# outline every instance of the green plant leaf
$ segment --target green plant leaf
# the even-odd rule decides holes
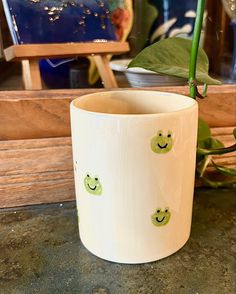
[[[198,164],[200,161],[200,165],[202,165],[205,163],[203,162],[207,160],[208,155],[215,154],[220,154],[225,153],[221,151],[227,148],[224,148],[224,144],[220,141],[217,139],[210,137],[209,137],[202,140],[198,140],[197,156],[196,159]],[[219,151],[217,153],[217,150],[221,150]],[[227,153],[227,151],[224,152]],[[221,153],[218,153],[219,152]],[[208,161],[209,163],[209,160]]]
[[[213,160],[212,163],[213,165],[216,169],[217,170],[225,175],[230,176],[236,176],[236,169],[226,167],[216,164]]]
[[[151,27],[158,14],[157,8],[151,4],[150,5],[149,0],[144,0],[140,1],[136,1],[135,3],[134,18],[134,22],[132,32],[130,36],[130,45],[134,48],[136,52],[140,52],[147,44],[149,40],[149,35]]]
[[[235,140],[236,138],[236,128],[234,128],[233,133]]]
[[[205,157],[205,155],[203,155],[198,152],[197,152],[196,156],[196,160],[197,164],[201,164],[201,161],[203,161]]]
[[[207,143],[209,147],[207,148],[214,149],[223,148],[225,147],[223,143],[219,140],[215,138],[212,137],[207,139]]]
[[[219,140],[212,137],[211,137],[201,140],[198,141],[198,147],[200,148],[212,150],[210,149],[217,149],[224,148],[224,144],[220,141]]]
[[[151,45],[142,50],[130,63],[128,67],[139,67],[159,73],[174,76],[185,78],[188,80],[189,71],[189,67],[191,48],[191,40],[181,38],[177,37],[173,37],[162,40]],[[208,57],[202,48],[199,48],[197,62],[196,81],[200,83],[213,84],[221,84],[221,82],[212,78],[208,75],[209,65]]]
[[[210,128],[208,125],[203,119],[199,118],[198,121],[198,141],[206,139],[210,137],[211,137],[211,133]]]

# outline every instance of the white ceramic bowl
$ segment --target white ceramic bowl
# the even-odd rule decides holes
[[[175,77],[166,75],[158,74],[152,71],[137,67],[133,68],[127,68],[128,65],[131,60],[132,59],[123,59],[119,60],[114,60],[110,62],[110,66],[113,71],[123,72],[125,75],[131,87],[146,87],[163,86],[167,86],[186,85],[186,80],[182,78]]]

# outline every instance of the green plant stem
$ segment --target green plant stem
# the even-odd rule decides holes
[[[199,176],[202,177],[208,165],[211,160],[211,156],[204,156],[204,159],[202,160],[197,168],[198,173],[199,171]]]
[[[196,16],[196,17],[193,36],[192,43],[190,60],[189,69],[189,79],[190,93],[190,97],[196,99],[197,90],[196,87],[196,69],[197,59],[199,44],[201,33],[205,4],[205,0],[198,0]]]
[[[236,169],[233,168],[229,168],[221,165],[216,164],[213,160],[212,163],[216,170],[223,174],[227,176],[236,176]]]
[[[210,149],[206,149],[198,147],[197,149],[197,153],[200,155],[215,155],[224,154],[236,151],[236,144],[235,144],[231,146],[226,148]]]
[[[208,185],[209,186],[213,188],[218,188],[222,187],[226,188],[231,187],[229,188],[235,187],[236,183],[236,181],[235,180],[223,181],[213,181],[206,177],[200,177],[201,181],[202,181]]]

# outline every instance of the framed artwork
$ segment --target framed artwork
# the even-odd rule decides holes
[[[2,0],[5,13],[12,38],[14,44],[34,44],[80,42],[103,41],[124,41],[131,29],[133,16],[132,11],[132,0],[37,0]],[[49,88],[57,88],[59,87],[66,88],[70,87],[69,78],[69,73],[72,59],[47,59],[40,61],[40,68],[42,77]]]
[[[97,0],[12,0],[3,0],[3,5],[9,27],[14,44],[48,43],[78,42],[93,41],[99,39],[116,40],[116,37],[114,27],[111,21],[111,11],[108,5],[107,1]]]
[[[82,42],[100,40],[121,40],[126,33],[130,28],[132,24],[132,0],[40,0],[2,0],[3,5],[8,24],[14,44],[49,43],[74,42]]]

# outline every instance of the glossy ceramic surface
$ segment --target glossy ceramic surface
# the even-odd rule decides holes
[[[42,43],[78,42],[91,41],[98,39],[115,40],[116,38],[114,28],[111,22],[111,11],[108,5],[107,1],[93,0],[84,1],[76,0],[3,0],[4,7],[13,40],[15,44]]]
[[[191,222],[195,167],[197,127],[197,103],[192,99],[181,95],[151,91],[131,91],[104,92],[96,93],[80,97],[71,103],[71,116],[73,155],[75,167],[75,181],[79,218],[80,238],[87,249],[99,257],[112,261],[124,263],[140,263],[154,261],[172,254],[182,247],[189,238]]]
[[[181,6],[178,1],[172,0],[151,0],[150,4],[154,5],[157,9],[158,13],[157,17],[152,27],[150,34],[150,41],[153,42],[164,38],[176,36],[190,37],[192,35],[193,31],[196,14],[197,0],[187,0],[181,1]]]
[[[110,67],[115,71],[122,72],[125,76],[131,87],[144,87],[167,86],[186,85],[186,79],[176,77],[172,76],[164,75],[159,74],[152,71],[141,68],[136,67],[132,68],[127,68],[129,63],[131,62],[131,59],[121,59],[117,60],[112,60],[110,63]]]

